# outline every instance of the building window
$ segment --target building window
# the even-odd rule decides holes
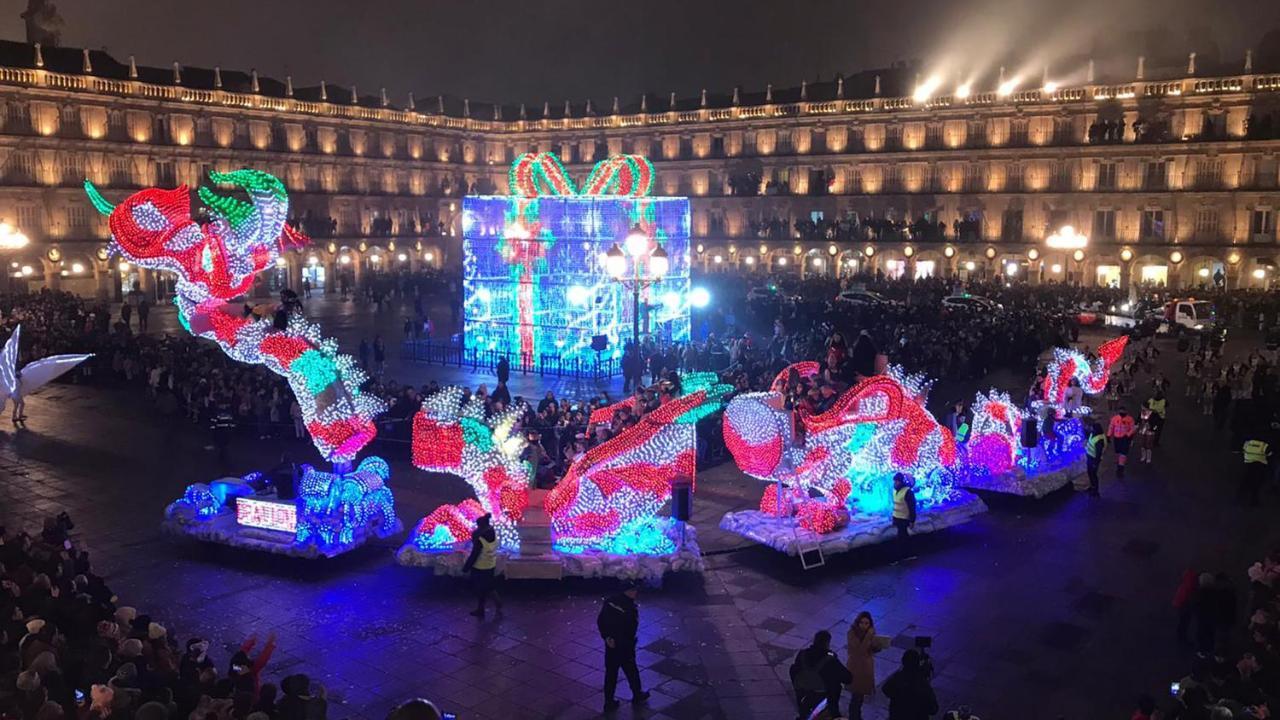
[[[1096,189],[1109,191],[1116,189],[1116,184],[1117,170],[1115,162],[1103,162],[1098,165]]]
[[[1095,238],[1104,239],[1116,238],[1116,211],[1113,209],[1099,209],[1094,212],[1092,234]]]
[[[793,133],[789,130],[782,130],[777,132],[777,143],[776,154],[791,154],[794,152]]]
[[[1260,207],[1252,210],[1250,224],[1251,239],[1256,242],[1273,242],[1275,238],[1275,228],[1274,213],[1270,207]]]
[[[1159,240],[1161,241],[1165,239],[1165,231],[1164,212],[1160,209],[1149,209],[1143,211],[1140,232],[1140,238],[1148,240]]]
[[[1021,241],[1023,237],[1023,209],[1009,209],[1004,211],[1001,232],[1002,239],[1006,241]]]
[[[1166,161],[1160,160],[1148,161],[1145,166],[1145,177],[1144,188],[1148,190],[1162,190],[1167,188],[1167,165]]]
[[[1195,231],[1197,236],[1205,238],[1211,238],[1217,236],[1219,229],[1219,217],[1217,208],[1200,208],[1197,212],[1196,218]]]
[[[158,161],[155,164],[156,184],[166,187],[173,186],[177,184],[174,162],[170,160]]]
[[[30,152],[24,151],[15,151],[9,158],[7,169],[7,174],[13,182],[22,183],[29,183],[34,181],[34,157]]]
[[[44,226],[44,214],[42,209],[32,205],[19,205],[17,213],[18,228],[25,233],[42,233]]]
[[[130,158],[117,156],[112,158],[110,168],[110,184],[114,186],[127,186],[132,184],[132,171]],[[207,172],[200,177],[207,177]]]
[[[83,231],[89,227],[89,218],[88,209],[82,204],[74,204],[67,207],[67,222],[69,227],[73,230]]]

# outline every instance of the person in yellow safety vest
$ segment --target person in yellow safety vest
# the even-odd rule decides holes
[[[1146,403],[1146,408],[1151,411],[1151,416],[1150,420],[1152,429],[1154,434],[1153,447],[1159,447],[1161,437],[1166,418],[1167,401],[1162,390],[1157,389],[1154,394]]]
[[[1136,424],[1134,418],[1123,407],[1110,419],[1107,432],[1107,436],[1116,454],[1116,478],[1124,478],[1127,461],[1127,455],[1134,435],[1136,431]]]
[[[477,598],[477,608],[469,614],[482,619],[485,615],[486,600],[491,595],[498,614],[502,612],[502,601],[496,589],[496,566],[498,543],[495,529],[491,526],[491,515],[485,514],[476,519],[476,528],[471,535],[472,549],[463,567],[463,571],[470,573],[474,592]]]
[[[895,473],[893,480],[893,506],[892,521],[900,539],[906,539],[909,535],[908,529],[914,526],[917,518],[916,511],[916,498],[909,482],[903,473]]]
[[[1268,474],[1268,468],[1272,452],[1268,443],[1262,439],[1259,433],[1255,432],[1248,435],[1249,439],[1242,446],[1243,459],[1244,465],[1240,488],[1240,497],[1251,506],[1258,506],[1260,502],[1260,492]]]
[[[1089,426],[1089,435],[1086,442],[1086,464],[1089,481],[1089,493],[1091,497],[1100,497],[1098,472],[1102,456],[1107,444],[1107,438],[1102,429],[1101,425],[1092,421]]]

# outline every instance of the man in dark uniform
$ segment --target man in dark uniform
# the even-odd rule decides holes
[[[641,688],[641,681],[636,662],[636,651],[639,615],[636,600],[639,590],[639,584],[632,584],[624,591],[606,599],[597,619],[598,630],[605,643],[604,711],[608,712],[620,706],[615,697],[617,674],[620,668],[625,674],[631,690],[633,704],[643,703],[650,695]]]

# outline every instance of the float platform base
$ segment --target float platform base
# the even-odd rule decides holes
[[[613,578],[643,582],[658,587],[667,573],[689,572],[702,573],[704,566],[694,526],[685,524],[682,541],[676,543],[676,551],[664,554],[619,554],[593,550],[571,551],[558,550],[534,556],[498,553],[496,572],[509,580],[583,578]],[[459,576],[470,551],[469,542],[451,548],[424,550],[410,542],[401,547],[396,556],[397,563],[403,566],[432,569],[436,575]],[[678,534],[680,525],[673,524],[671,530]]]
[[[719,528],[795,557],[820,547],[824,555],[843,553],[855,548],[895,541],[897,533],[888,514],[857,514],[852,516],[848,525],[830,533],[820,535],[799,526],[795,517],[780,518],[754,510],[725,513]],[[957,491],[954,498],[943,504],[921,512],[912,531],[913,535],[934,532],[966,522],[988,509],[982,500],[971,493]]]

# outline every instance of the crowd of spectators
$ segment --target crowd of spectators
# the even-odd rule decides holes
[[[922,216],[910,221],[848,213],[841,217],[803,217],[791,220],[779,217],[766,218],[750,222],[749,227],[754,236],[761,239],[784,240],[797,238],[805,240],[824,240],[846,242],[883,241],[938,241],[949,239],[962,242],[980,240],[982,221],[975,214],[952,220],[949,234],[947,224],[933,218]]]
[[[0,717],[39,720],[74,718],[82,720],[165,720],[181,718],[232,720],[324,720],[327,710],[326,690],[304,674],[292,674],[275,683],[267,680],[266,671],[275,646],[274,636],[260,643],[252,636],[222,655],[208,638],[192,637],[182,642],[161,615],[153,616],[122,604],[100,575],[95,573],[88,553],[72,533],[75,525],[66,514],[47,518],[39,535],[0,531]]]

